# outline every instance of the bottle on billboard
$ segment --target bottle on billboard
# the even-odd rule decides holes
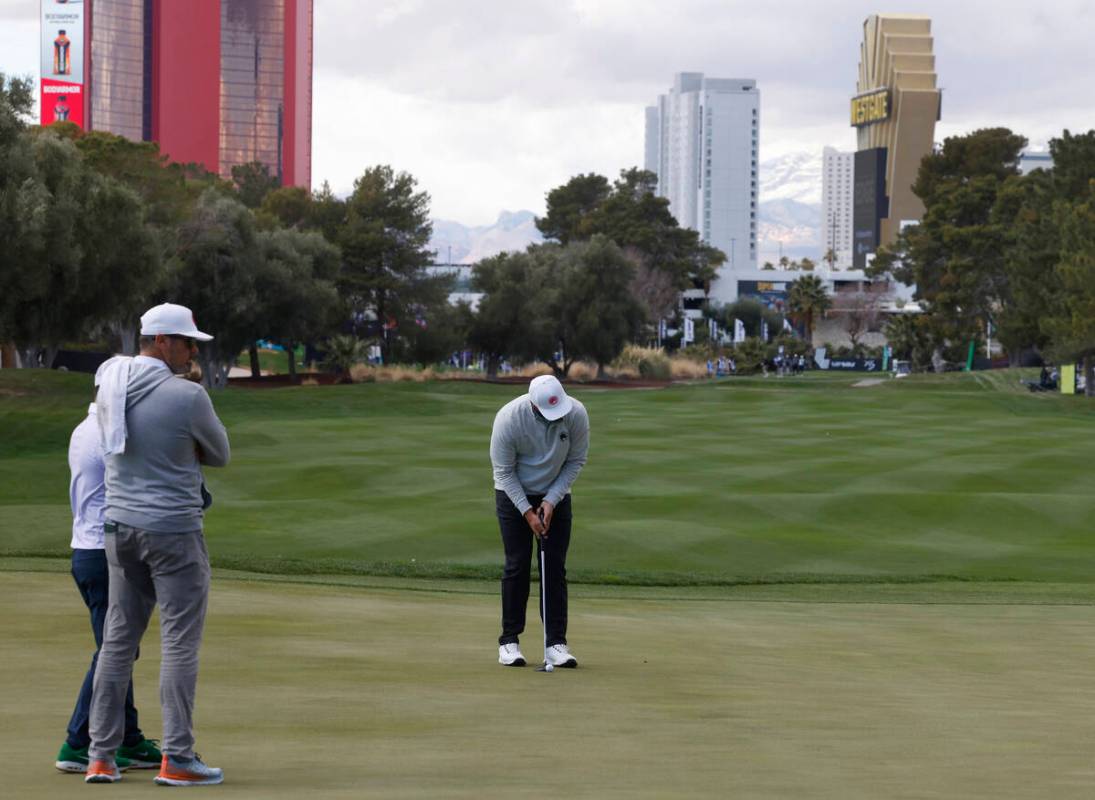
[[[53,73],[57,75],[66,75],[71,74],[71,41],[66,34],[66,30],[62,29],[58,31],[58,35],[54,40],[54,64]]]
[[[57,122],[67,121],[71,110],[67,103],[67,95],[58,95],[58,101],[54,107],[54,121]]]

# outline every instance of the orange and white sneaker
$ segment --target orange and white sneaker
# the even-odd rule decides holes
[[[216,785],[223,782],[223,773],[221,769],[205,765],[201,760],[200,756],[196,755],[189,761],[180,760],[164,753],[160,772],[153,782],[160,785],[181,786]]]
[[[85,776],[85,783],[112,783],[120,781],[122,777],[120,770],[114,760],[100,759],[90,759]]]

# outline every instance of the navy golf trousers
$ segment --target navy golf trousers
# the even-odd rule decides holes
[[[498,644],[516,643],[526,624],[526,610],[530,591],[531,563],[534,551],[533,542],[536,538],[524,517],[503,491],[496,490],[496,508],[505,554],[505,563],[501,584],[502,606],[502,632]],[[572,526],[571,498],[569,493],[554,509],[547,539],[538,541],[544,552],[546,567],[546,580],[541,576],[540,589],[547,592],[547,645],[566,644],[567,618],[567,588],[565,564]],[[535,509],[542,501],[543,495],[527,495],[529,501]],[[540,603],[542,618],[543,598],[541,594]],[[539,548],[535,549],[539,566]]]
[[[71,574],[89,611],[96,648],[79,694],[67,731],[67,741],[70,747],[78,750],[90,745],[89,720],[93,681],[102,642],[109,597],[109,578],[105,551],[101,549],[73,549]],[[125,746],[134,746],[142,740],[143,736],[138,724],[138,714],[134,704],[133,687],[130,681],[125,703]]]

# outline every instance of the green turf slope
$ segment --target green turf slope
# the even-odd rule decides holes
[[[653,390],[573,390],[591,411],[592,445],[589,463],[574,490],[576,525],[570,562],[576,581],[668,583],[962,579],[989,580],[1090,581],[1095,577],[1095,470],[1090,469],[1095,411],[1083,398],[1042,397],[1021,392],[1015,372],[981,375],[922,376],[857,388],[865,376],[812,374],[800,379],[745,379]],[[231,467],[207,472],[216,503],[207,518],[208,543],[216,564],[271,571],[486,577],[496,574],[500,556],[487,451],[492,416],[519,388],[450,382],[221,391],[213,399],[231,434],[234,452]],[[66,441],[91,391],[86,376],[0,371],[0,530],[0,554],[66,554],[68,541]]]

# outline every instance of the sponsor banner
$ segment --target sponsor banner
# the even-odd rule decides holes
[[[815,350],[814,357],[815,364],[819,369],[826,370],[877,372],[882,371],[882,359],[874,358],[863,358],[859,359],[847,358],[828,358],[826,347],[820,347]]]
[[[65,83],[43,79],[40,92],[41,125],[49,125],[55,122],[64,121],[72,122],[82,127],[84,126],[83,101],[82,85]]]
[[[831,370],[877,372],[881,372],[881,360],[873,358],[866,359],[831,358],[827,368]]]
[[[41,124],[48,125],[58,121],[69,121],[84,126],[84,104],[83,100],[85,44],[84,33],[84,0],[41,0]]]

